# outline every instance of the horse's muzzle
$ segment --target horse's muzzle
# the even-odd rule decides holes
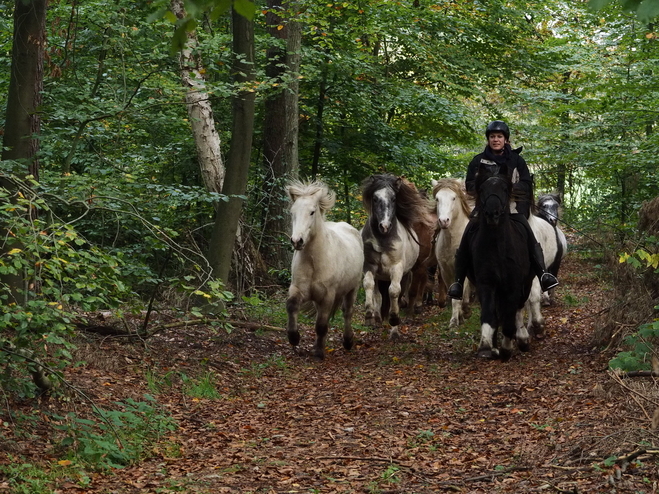
[[[295,239],[291,238],[291,242],[295,250],[302,250],[304,246],[304,240],[301,238]]]
[[[384,223],[382,222],[378,224],[378,226],[380,233],[385,234],[388,232],[391,225],[390,223]]]

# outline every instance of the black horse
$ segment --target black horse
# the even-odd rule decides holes
[[[500,358],[505,361],[511,357],[515,338],[521,351],[529,351],[529,335],[523,321],[522,310],[529,295],[534,277],[527,245],[527,231],[524,225],[514,219],[509,211],[512,197],[512,182],[505,168],[493,170],[487,165],[481,165],[476,177],[476,216],[472,221],[477,222],[470,235],[469,243],[471,260],[468,276],[475,286],[481,306],[481,337],[478,355],[485,358]],[[497,330],[502,327],[503,340],[500,350],[497,344]]]

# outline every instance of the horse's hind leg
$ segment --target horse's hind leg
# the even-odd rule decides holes
[[[324,305],[317,305],[317,311],[315,327],[316,337],[313,353],[315,357],[321,360],[325,358],[325,347],[328,330],[330,313],[331,311],[331,306]]]
[[[381,322],[381,317],[380,312],[381,300],[379,300],[379,295],[376,291],[376,281],[373,272],[367,270],[363,279],[363,285],[365,293],[365,324],[368,326],[378,326]]]
[[[522,351],[528,351],[528,333],[523,324],[523,314],[521,310],[514,313],[506,313],[502,318],[502,325],[503,339],[499,354],[502,361],[508,361],[511,357],[513,352],[515,339],[518,338],[518,345]],[[520,324],[523,331],[523,333],[520,332],[520,326],[517,325]],[[527,350],[522,350],[523,346]]]
[[[352,349],[354,342],[354,335],[351,322],[354,310],[354,305],[357,294],[357,290],[353,290],[344,297],[342,309],[343,313],[344,321],[343,345],[346,350]]]
[[[303,299],[303,296],[295,286],[291,286],[289,289],[289,295],[286,304],[286,308],[288,316],[287,331],[289,343],[295,347],[300,343],[300,335],[298,329],[298,316]]]
[[[518,347],[522,352],[526,352],[530,351],[530,336],[528,331],[524,323],[523,310],[519,310],[516,314],[516,338]]]
[[[526,307],[528,314],[528,331],[533,333],[538,338],[543,338],[545,327],[545,321],[541,311],[541,290],[539,282],[536,276],[533,281],[531,291],[526,303]]]

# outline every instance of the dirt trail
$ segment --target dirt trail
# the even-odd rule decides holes
[[[564,265],[558,305],[544,309],[548,329],[546,339],[534,342],[530,354],[516,353],[510,362],[477,360],[473,346],[474,337],[463,332],[449,333],[438,308],[432,308],[403,328],[403,341],[389,343],[384,330],[358,332],[358,345],[351,353],[341,349],[340,332],[334,328],[327,358],[321,362],[292,353],[284,333],[269,331],[255,334],[236,328],[232,333],[213,336],[201,329],[169,333],[151,342],[146,351],[130,345],[109,344],[107,352],[115,352],[116,367],[102,369],[99,357],[76,374],[79,385],[95,389],[97,400],[116,400],[119,394],[139,397],[145,392],[144,369],[185,371],[189,375],[212,372],[219,384],[220,400],[192,399],[174,388],[157,396],[181,426],[152,458],[137,466],[93,476],[88,492],[318,493],[537,492],[655,492],[659,475],[652,459],[630,464],[623,472],[605,459],[633,451],[636,431],[650,424],[614,392],[606,372],[608,358],[590,346],[595,316],[607,299],[591,265],[571,254]],[[302,334],[302,348],[311,348],[313,337],[309,329]],[[77,492],[72,483],[63,483],[58,492]],[[91,386],[101,378],[112,384],[104,387]]]

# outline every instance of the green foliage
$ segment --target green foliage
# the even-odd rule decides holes
[[[151,396],[145,395],[146,402],[137,402],[131,399],[114,403],[120,410],[108,410],[96,409],[95,420],[79,418],[73,413],[53,418],[60,423],[54,426],[66,434],[61,441],[59,446],[69,451],[68,457],[97,469],[120,468],[134,463],[148,456],[151,448],[167,433],[176,429],[175,421],[162,413]]]
[[[641,325],[635,333],[629,335],[624,339],[623,343],[629,350],[620,352],[609,362],[609,366],[614,369],[620,369],[624,371],[643,370],[651,370],[651,357],[659,340],[659,318],[653,322]],[[659,305],[654,308],[659,311]]]
[[[216,387],[216,377],[214,373],[210,372],[196,379],[192,379],[185,374],[181,372],[180,376],[183,386],[184,393],[194,398],[215,400],[221,398],[221,396]]]
[[[68,478],[77,477],[78,481],[77,484],[81,489],[87,486],[90,482],[89,477],[81,470],[64,467],[54,464],[50,465],[46,468],[42,465],[37,465],[25,462],[18,458],[8,455],[9,464],[0,465],[0,475],[7,483],[13,494],[52,494],[54,485],[58,478],[66,474]]]

